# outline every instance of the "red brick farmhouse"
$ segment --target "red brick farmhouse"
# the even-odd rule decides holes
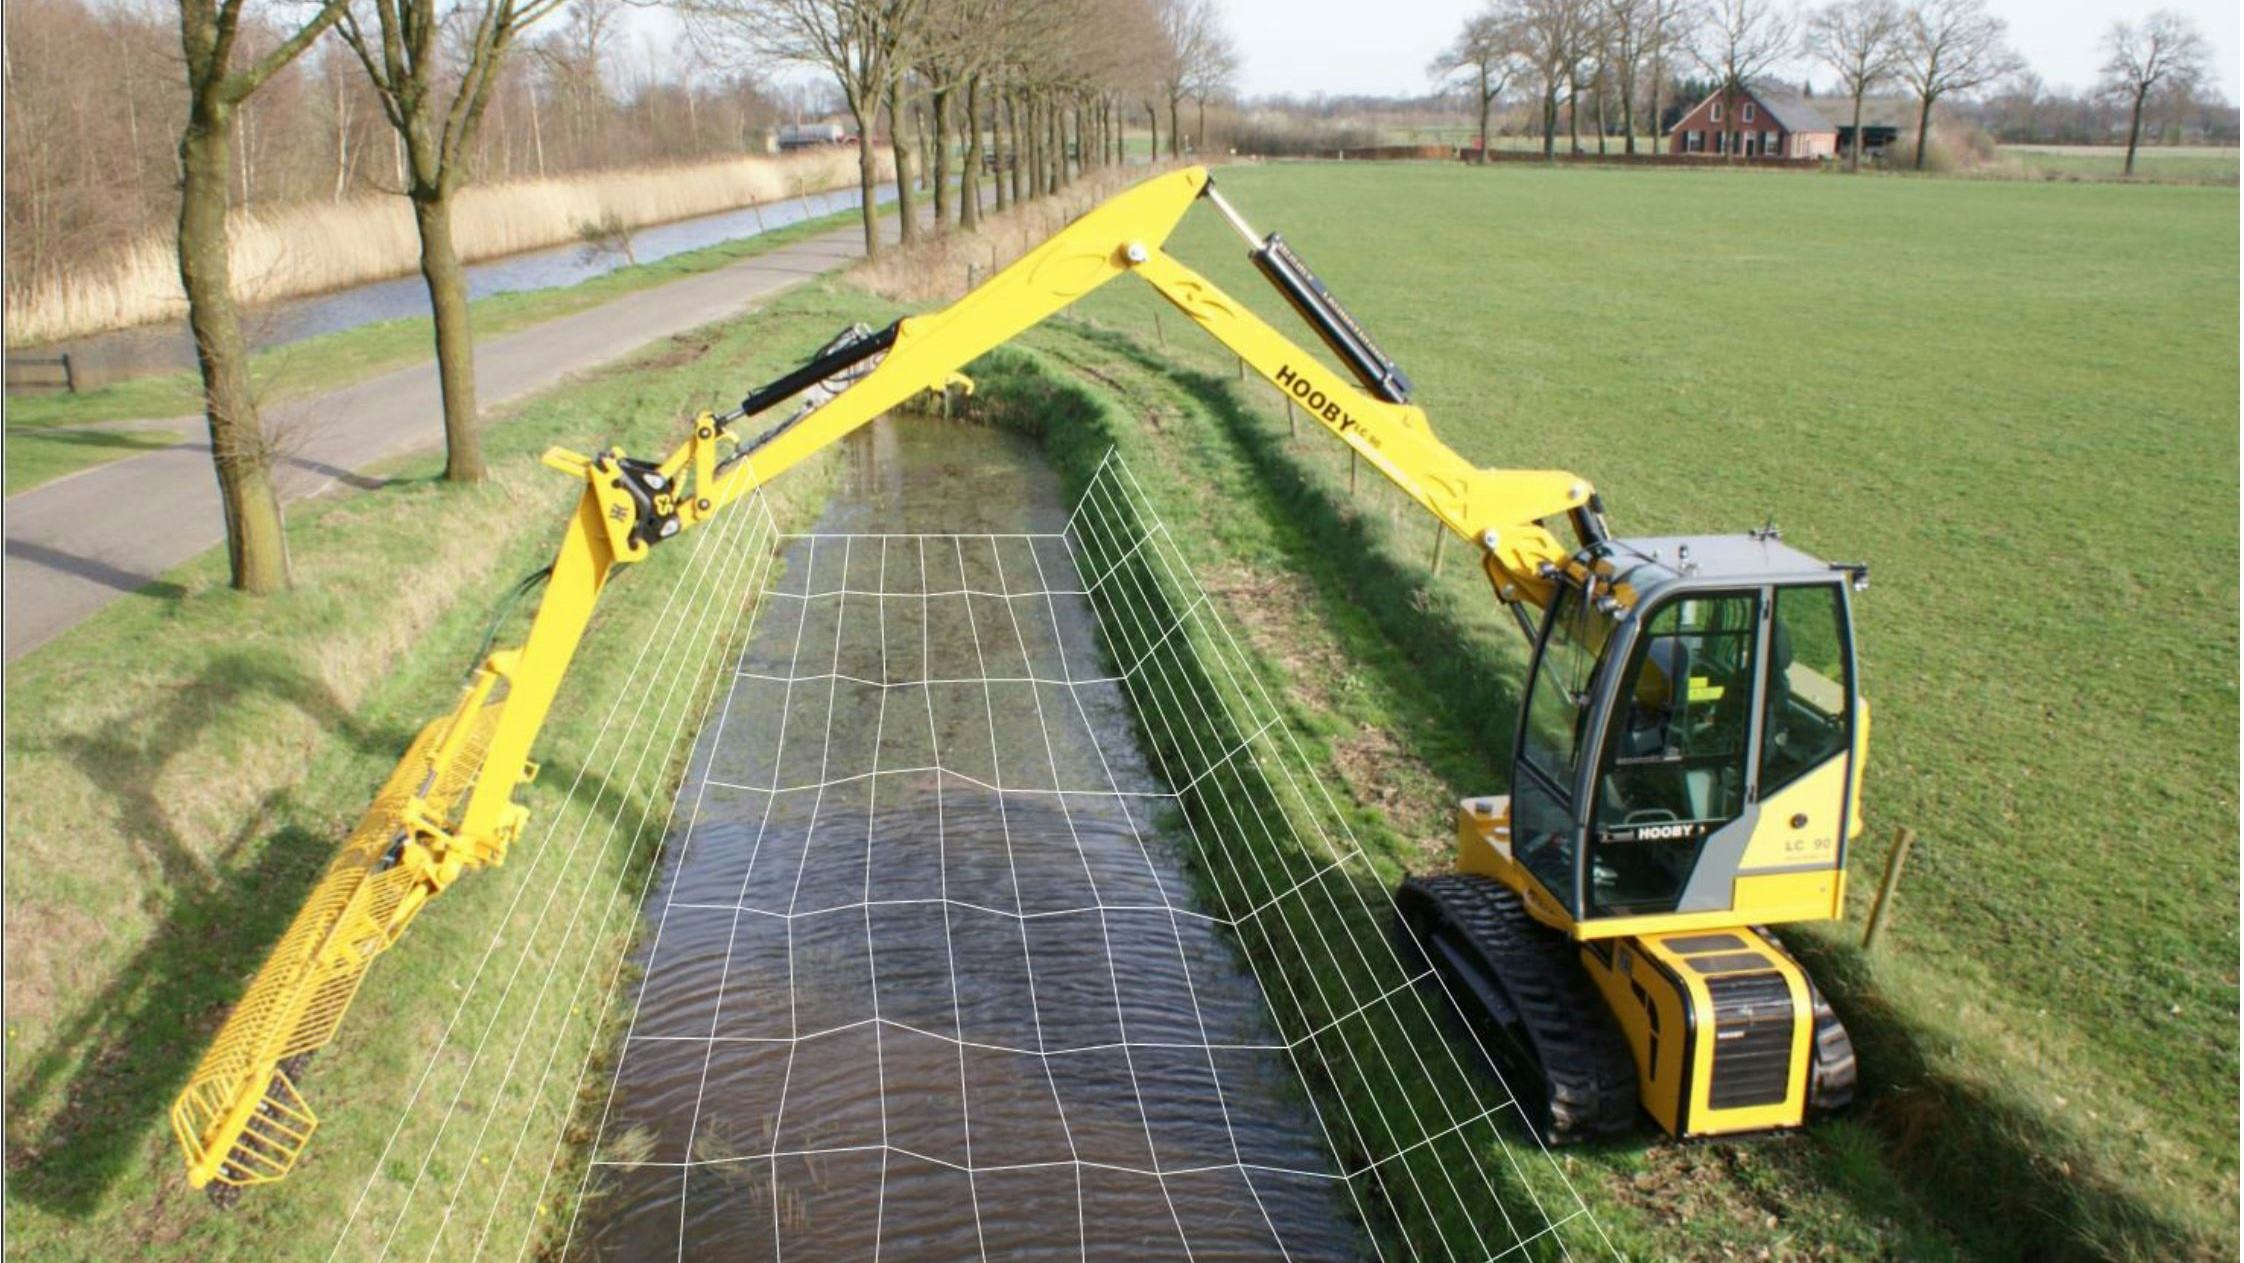
[[[1781,158],[1826,158],[1836,153],[1838,129],[1796,91],[1765,82],[1727,91],[1717,90],[1684,115],[1669,132],[1671,154]]]

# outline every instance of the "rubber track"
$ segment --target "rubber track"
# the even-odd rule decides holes
[[[1491,879],[1461,873],[1409,879],[1397,893],[1407,932],[1420,942],[1437,968],[1451,975],[1451,962],[1427,941],[1435,917],[1459,931],[1485,982],[1509,1003],[1513,1014],[1485,1013],[1476,1016],[1500,1025],[1532,1060],[1541,1082],[1512,1088],[1524,1098],[1527,1089],[1541,1092],[1544,1109],[1537,1111],[1523,1098],[1522,1111],[1541,1130],[1546,1144],[1578,1142],[1632,1130],[1638,1114],[1638,1080],[1633,1056],[1609,1015],[1603,998],[1577,961],[1579,948],[1564,936],[1532,920],[1517,893]],[[1474,1004],[1473,990],[1453,977],[1451,990],[1460,1004]]]

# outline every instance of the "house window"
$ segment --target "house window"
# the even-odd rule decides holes
[[[1772,131],[1762,131],[1761,136],[1761,151],[1764,157],[1778,153],[1776,133]]]
[[[1749,101],[1743,104],[1743,122],[1750,123],[1756,121],[1756,108],[1753,102]]]
[[[1703,152],[1705,147],[1705,133],[1701,130],[1691,130],[1686,133],[1686,153],[1696,153]]]
[[[1711,121],[1718,123],[1722,122],[1723,104],[1718,98],[1712,104],[1711,117]]]

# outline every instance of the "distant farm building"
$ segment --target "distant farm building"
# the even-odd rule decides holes
[[[1869,160],[1882,160],[1890,147],[1907,140],[1913,141],[1918,104],[1913,100],[1894,98],[1868,98],[1862,104],[1863,157]],[[1832,114],[1839,116],[1837,154],[1843,157],[1848,153],[1853,131],[1853,107],[1850,100],[1835,98],[1828,103]]]
[[[1684,115],[1669,132],[1670,154],[1804,159],[1829,157],[1837,152],[1838,129],[1797,91],[1766,82],[1731,91],[1717,90]]]
[[[855,136],[840,122],[828,121],[818,123],[785,125],[778,130],[777,147],[783,152],[814,148],[854,144]]]

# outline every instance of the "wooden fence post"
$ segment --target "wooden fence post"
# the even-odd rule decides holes
[[[1862,946],[1866,952],[1873,948],[1885,925],[1896,888],[1908,855],[1915,841],[1913,829],[1903,826],[1897,832],[1894,844],[1887,858],[1882,879],[1867,920]]]
[[[73,394],[77,393],[78,389],[73,359],[70,353],[64,351],[60,358],[67,392]]]
[[[1289,425],[1289,437],[1298,440],[1298,419],[1290,395],[1285,398],[1286,413]]]

